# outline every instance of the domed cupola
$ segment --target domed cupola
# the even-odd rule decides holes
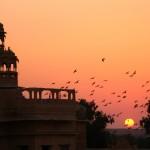
[[[9,46],[6,50],[5,46],[5,42],[6,32],[4,30],[3,25],[4,24],[0,23],[0,43],[1,41],[0,46],[0,88],[6,87],[8,88],[17,87],[18,85],[18,79],[17,66],[17,62],[19,61],[17,57],[14,52],[10,49],[10,48]]]

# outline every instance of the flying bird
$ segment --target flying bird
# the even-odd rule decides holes
[[[138,101],[139,100],[135,100],[134,103],[137,103]]]
[[[107,82],[109,80],[104,80],[102,81]]]
[[[129,74],[129,71],[128,71],[126,72],[125,73],[125,74]]]
[[[77,69],[76,69],[72,72],[75,73],[77,72]]]
[[[135,74],[131,74],[130,76],[129,74],[129,77],[133,77],[134,75]]]
[[[149,79],[147,82],[146,80],[146,84],[150,83]]]
[[[104,99],[100,102],[105,102],[107,100],[105,99]]]
[[[70,84],[71,82],[72,81],[67,81],[66,84]]]
[[[117,92],[112,92],[111,94],[115,95],[116,93]]]
[[[135,103],[134,108],[137,108],[138,106],[138,104],[136,104]]]
[[[143,113],[143,111],[140,112]]]
[[[126,90],[121,93],[124,94],[128,92]]]
[[[136,73],[136,69],[133,73],[134,76]]]
[[[78,80],[73,83],[75,84],[79,83],[79,80]]]
[[[95,90],[91,90],[91,92],[95,92]]]
[[[104,86],[103,85],[98,88],[103,88]]]
[[[43,95],[48,95],[50,93],[48,92],[47,92]]]
[[[116,101],[119,103],[122,101],[120,100]]]
[[[78,93],[77,89],[75,92],[76,93]]]
[[[141,87],[145,87],[144,83],[143,85],[142,83]]]
[[[95,86],[95,87],[99,87],[99,84]]]
[[[142,104],[138,107],[144,107],[144,105]]]
[[[92,82],[91,86],[92,84],[92,87],[95,83],[96,82]]]
[[[66,97],[68,95],[64,94],[63,93],[63,97]]]
[[[121,98],[126,98],[128,96],[124,96]]]
[[[145,91],[148,92],[150,91],[150,90],[149,88],[148,90]]]
[[[145,98],[146,99],[148,99],[147,95]]]
[[[93,93],[91,93],[90,96],[93,96]]]
[[[101,60],[103,61],[101,62],[105,62],[106,58],[103,57]]]

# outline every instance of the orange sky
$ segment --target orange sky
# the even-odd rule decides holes
[[[111,114],[114,113],[124,112],[117,120],[113,127],[123,127],[123,120],[126,118],[132,118],[138,121],[142,114],[140,113],[141,109],[133,110],[134,100],[138,99],[140,104],[145,102],[144,97],[150,94],[145,92],[150,86],[148,85],[142,89],[141,86],[146,81],[150,79],[150,72],[149,68],[150,60],[150,18],[150,0],[143,0],[75,0],[27,0],[23,1],[17,0],[1,0],[0,18],[0,22],[4,23],[6,32],[8,32],[6,45],[11,47],[16,53],[20,60],[19,67],[19,82],[21,86],[51,87],[51,82],[58,82],[54,87],[59,87],[69,80],[73,81],[80,80],[80,84],[75,86],[78,91],[79,89],[78,97],[80,98],[95,99],[101,109]],[[103,89],[97,88],[94,96],[89,97],[90,91],[93,89],[89,80],[92,75],[96,77],[95,81],[99,84],[104,85]],[[120,103],[117,103],[118,97],[109,93],[116,92],[120,94],[124,90],[128,91],[126,100]],[[108,102],[112,100],[112,105],[110,105],[105,108],[100,101],[105,98]],[[124,72],[128,71],[132,72],[136,69],[137,73],[133,78],[128,77]],[[102,57],[106,57],[105,63],[100,62]],[[78,72],[75,74],[71,73],[77,68]],[[109,81],[106,83],[101,82],[105,79]],[[73,85],[69,87],[75,87]]]

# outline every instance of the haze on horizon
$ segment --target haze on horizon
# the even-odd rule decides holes
[[[138,122],[141,117],[147,113],[143,112],[141,115],[141,108],[133,109],[134,101],[137,99],[140,105],[146,102],[145,97],[150,97],[149,94],[150,84],[146,84],[142,89],[141,85],[145,84],[146,81],[150,80],[150,70],[148,67],[150,63],[150,18],[150,1],[148,0],[122,0],[124,1],[117,0],[113,1],[109,0],[71,0],[54,0],[31,0],[22,1],[16,0],[2,0],[1,3],[0,16],[0,20],[4,25],[7,34],[6,45],[11,47],[16,53],[20,60],[19,67],[19,85],[29,87],[61,87],[68,81],[72,82],[69,86],[69,88],[75,88],[79,91],[78,98],[85,98],[89,100],[94,99],[99,106],[103,111],[111,114],[116,113],[123,112],[112,127],[123,127],[123,123],[126,118],[132,118]],[[95,88],[95,92],[93,96],[90,96],[90,91],[93,90],[91,76],[96,78],[92,81],[97,83],[93,86],[99,85],[105,86],[102,88]],[[128,92],[124,95],[128,96],[119,103],[118,104],[119,97],[116,96],[119,95],[125,90]],[[105,107],[101,100],[105,99],[109,102],[113,103]],[[131,75],[136,69],[136,74],[132,77],[130,77],[125,73],[129,71]],[[79,84],[72,83],[80,79]],[[101,60],[104,56],[106,59],[104,63]],[[72,73],[74,69],[78,69],[76,73]],[[52,86],[51,82],[56,82],[56,84]],[[106,82],[103,80],[109,80]],[[117,94],[112,94],[114,92]]]

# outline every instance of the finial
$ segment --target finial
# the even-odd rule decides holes
[[[0,38],[1,42],[0,46],[3,47],[4,47],[4,45],[6,34],[5,36],[6,32],[4,31],[4,27],[2,23],[0,23]]]

